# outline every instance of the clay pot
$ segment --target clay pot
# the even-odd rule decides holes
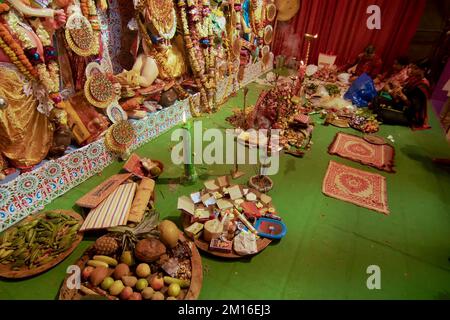
[[[259,191],[259,192],[266,193],[272,189],[273,187],[273,181],[267,176],[256,175],[251,177],[250,178],[248,183],[249,187],[253,188]]]
[[[157,239],[153,238],[148,238],[139,241],[136,245],[135,250],[135,255],[137,259],[143,262],[150,263],[155,261],[159,259],[159,257],[166,253],[166,247],[162,242]]]
[[[169,89],[171,90],[166,91],[163,93],[162,94],[159,103],[161,106],[165,107],[165,108],[170,106],[173,105],[178,98],[178,96],[174,89]]]

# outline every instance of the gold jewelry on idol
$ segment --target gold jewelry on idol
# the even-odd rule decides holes
[[[79,13],[73,13],[68,19],[66,24],[65,35],[67,43],[71,50],[75,52],[77,55],[85,57],[98,54],[99,52],[99,41],[97,41],[96,36],[91,24],[88,19]]]
[[[94,106],[103,109],[108,107],[116,98],[114,86],[111,80],[109,80],[107,76],[101,72],[97,72],[92,75],[88,76],[84,86],[84,91],[86,99]]]
[[[177,24],[175,8],[172,0],[146,0],[146,16],[151,22],[153,26],[161,37],[167,40],[169,40],[173,38],[176,32],[176,28]]]
[[[129,147],[132,143],[135,137],[135,132],[133,127],[127,120],[122,120],[112,125],[107,131],[105,137],[105,145],[108,150],[114,153],[122,154],[126,153]]]
[[[272,25],[267,25],[264,30],[264,43],[267,45],[271,43],[273,39],[273,29]]]
[[[266,17],[269,22],[272,22],[275,18],[277,13],[277,9],[274,3],[269,3],[266,8]]]

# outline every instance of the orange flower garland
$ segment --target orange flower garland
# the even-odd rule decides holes
[[[38,76],[37,70],[33,67],[22,48],[13,37],[9,31],[7,27],[0,23],[0,46],[3,50],[8,56],[13,64],[27,77],[33,80]]]
[[[0,3],[0,14],[6,12],[8,12],[10,9],[9,5],[5,3]]]
[[[204,73],[200,65],[198,60],[196,42],[195,45],[189,27],[188,16],[186,8],[187,7],[187,3],[183,0],[178,0],[177,4],[180,10],[180,14],[182,29],[188,56],[194,75],[194,79],[200,91],[200,101],[203,112],[211,112],[214,103],[211,99],[212,94],[210,95],[207,93],[213,93],[208,82],[208,80]],[[188,4],[191,7],[193,7],[193,1],[191,0]]]

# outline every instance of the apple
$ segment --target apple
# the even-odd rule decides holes
[[[164,295],[160,292],[155,292],[152,297],[151,300],[163,300],[165,299]]]
[[[135,286],[137,290],[141,291],[147,287],[148,287],[148,281],[145,279],[139,279],[136,284]]]
[[[177,297],[179,294],[181,289],[179,284],[175,283],[171,283],[168,289],[168,292],[169,296],[173,297]]]
[[[89,278],[89,277],[91,273],[95,268],[96,267],[88,266],[84,268],[82,272],[82,276],[84,280],[90,279]]]
[[[140,278],[144,278],[148,277],[151,273],[151,271],[150,266],[146,263],[142,263],[138,265],[136,269],[136,273]]]
[[[129,300],[131,297],[133,293],[133,289],[130,287],[128,286],[124,288],[120,294],[120,299],[125,300]]]
[[[142,290],[141,294],[144,299],[151,299],[154,293],[154,292],[153,288],[149,287],[147,287]]]
[[[133,293],[129,299],[130,300],[142,300],[142,298],[141,294],[137,292],[133,292]]]
[[[158,276],[156,276],[151,279],[151,284],[150,284],[153,289],[157,291],[164,287],[164,281],[162,277]]]
[[[113,284],[114,283],[114,279],[111,277],[107,277],[102,281],[101,286],[101,288],[104,290],[108,290]]]

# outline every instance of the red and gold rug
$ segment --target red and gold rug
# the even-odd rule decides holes
[[[389,211],[387,203],[387,194],[386,181],[385,177],[343,165],[333,161],[330,161],[326,175],[323,182],[322,192],[326,195],[338,199],[388,215]]]
[[[389,172],[395,172],[394,168],[394,159],[395,151],[393,147],[387,144],[381,145],[373,144],[368,142],[362,138],[357,136],[340,132],[337,133],[333,142],[330,146],[328,151],[332,155],[337,155],[344,158],[377,168],[377,169]]]

